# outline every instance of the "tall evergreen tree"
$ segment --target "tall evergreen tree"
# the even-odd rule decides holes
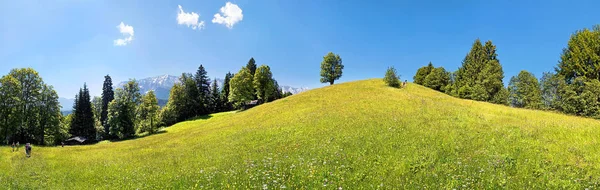
[[[459,97],[464,98],[491,102],[501,99],[495,96],[504,88],[503,83],[504,74],[496,53],[496,47],[491,41],[487,41],[484,46],[478,38],[474,43],[470,51],[464,59],[462,65],[456,73],[456,78],[452,86],[457,93]]]
[[[199,109],[198,114],[202,115],[207,114],[208,114],[209,110],[210,102],[211,98],[210,89],[210,80],[207,75],[207,73],[203,65],[200,65],[194,77],[197,88],[199,99],[199,105],[200,107],[194,109]]]
[[[96,130],[94,124],[94,118],[91,101],[90,100],[89,90],[84,82],[84,86],[76,97],[76,102],[74,105],[73,113],[73,117],[70,128],[69,132],[74,136],[81,136],[86,138],[92,141],[96,139]]]
[[[252,57],[248,62],[246,66],[246,69],[247,67],[249,71],[252,76],[254,76],[255,72],[256,72],[257,66],[255,63],[255,59]]]
[[[331,52],[330,52],[325,56],[324,55],[323,60],[321,63],[321,69],[320,76],[322,77],[320,80],[321,83],[328,83],[333,86],[335,80],[338,80],[342,75],[342,71],[344,67],[341,57]]]
[[[223,104],[222,110],[220,111],[228,111],[233,110],[233,105],[229,102],[228,98],[230,93],[230,83],[231,77],[232,79],[234,75],[232,73],[228,72],[225,76],[222,89],[221,92],[221,101]]]
[[[109,138],[108,137],[110,127],[107,122],[108,118],[108,106],[111,101],[114,100],[114,94],[112,81],[111,76],[107,75],[103,78],[105,78],[103,85],[102,98],[102,103],[100,115],[100,122],[104,129],[105,138]]]
[[[221,110],[223,105],[221,100],[221,96],[217,82],[217,79],[215,78],[211,86],[211,95],[210,97],[212,98],[210,102],[211,102],[211,113],[215,113],[220,111]]]

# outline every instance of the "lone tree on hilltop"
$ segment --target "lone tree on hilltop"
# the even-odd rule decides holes
[[[342,75],[342,71],[344,67],[342,63],[342,60],[340,56],[335,54],[331,52],[329,52],[326,56],[325,55],[321,64],[321,73],[320,73],[322,78],[320,79],[321,83],[325,83],[329,82],[331,86],[332,85],[333,85],[335,80],[338,80]]]

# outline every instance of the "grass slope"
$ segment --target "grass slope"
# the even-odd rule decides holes
[[[211,118],[181,123],[166,129],[164,133],[128,141],[62,148],[33,147],[33,157],[27,159],[22,152],[12,154],[8,147],[0,147],[0,186],[15,189],[82,189],[86,188],[109,189],[136,189],[267,188],[342,189],[439,188],[501,188],[516,189],[547,188],[582,188],[597,187],[600,180],[600,151],[597,139],[600,135],[600,121],[547,112],[508,108],[504,106],[459,99],[413,84],[404,89],[389,88],[379,79],[374,79],[334,85],[306,92],[260,106],[244,112],[214,114]]]

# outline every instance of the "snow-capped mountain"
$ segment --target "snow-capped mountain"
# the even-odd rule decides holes
[[[157,99],[167,100],[169,96],[170,90],[175,83],[179,83],[179,77],[170,75],[163,75],[159,76],[140,79],[136,79],[136,82],[138,82],[140,89],[140,91],[143,95],[151,90],[153,90],[156,95]],[[122,88],[128,81],[124,81],[117,84],[114,88]]]
[[[309,90],[308,88],[304,87],[299,88],[288,86],[280,86],[280,89],[281,87],[283,93],[290,92],[293,94],[296,94]]]

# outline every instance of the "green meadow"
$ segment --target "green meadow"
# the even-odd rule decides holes
[[[0,147],[0,189],[271,189],[519,189],[591,189],[600,187],[600,121],[550,112],[514,108],[482,102],[460,99],[414,84],[402,89],[387,87],[380,78],[333,85],[301,93],[244,111],[215,114],[171,126],[154,135],[118,142],[105,141],[94,145],[61,147],[33,147],[32,158],[26,158],[22,146],[18,152],[11,152],[10,147]]]

